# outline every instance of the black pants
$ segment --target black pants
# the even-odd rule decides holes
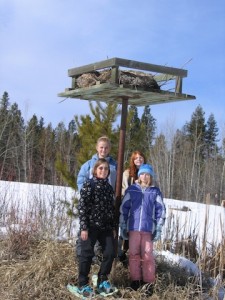
[[[84,241],[79,238],[77,252],[78,257],[79,261],[79,275],[78,279],[80,287],[88,284],[89,279],[88,277],[92,263],[92,259],[95,254],[94,251],[94,247],[97,240],[102,248],[103,258],[98,275],[98,277],[104,279],[102,280],[107,280],[109,274],[110,274],[114,258],[115,258],[115,243],[112,231],[102,231],[95,229],[92,230],[89,230],[89,235],[88,240]]]

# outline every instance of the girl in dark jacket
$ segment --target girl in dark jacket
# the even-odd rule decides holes
[[[86,181],[80,191],[80,197],[78,207],[80,227],[80,239],[78,255],[79,261],[79,288],[78,292],[85,297],[90,296],[94,297],[92,288],[88,285],[89,281],[88,277],[90,270],[94,253],[94,246],[97,240],[99,242],[103,253],[103,258],[98,275],[97,292],[103,295],[107,294],[108,295],[115,292],[115,287],[111,286],[108,280],[108,276],[111,271],[112,265],[115,255],[115,220],[114,197],[114,191],[108,180],[108,178],[110,171],[109,164],[106,159],[102,158],[97,161],[93,169],[93,178]]]

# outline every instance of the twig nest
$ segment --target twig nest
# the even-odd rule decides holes
[[[125,71],[119,70],[119,74],[117,84],[120,84],[127,85],[133,88],[136,87],[146,88],[154,90],[159,90],[160,88],[155,79],[153,75],[147,73],[135,71]],[[111,69],[109,70],[97,71],[89,73],[85,73],[76,78],[76,87],[78,88],[82,88],[92,86],[98,84],[106,83],[108,82],[112,82],[111,75]]]

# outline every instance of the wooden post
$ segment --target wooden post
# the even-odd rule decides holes
[[[119,210],[121,202],[122,181],[123,170],[124,158],[125,141],[126,131],[127,114],[128,106],[128,97],[123,97],[122,100],[122,105],[121,122],[120,129],[119,146],[117,163],[118,163],[117,171],[116,188],[116,199],[115,203],[116,219],[116,224],[120,223],[119,222]],[[117,238],[118,236],[118,226],[117,228]],[[117,244],[116,246],[116,252],[117,250]]]

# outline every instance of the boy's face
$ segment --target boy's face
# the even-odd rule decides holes
[[[109,155],[110,149],[109,144],[106,142],[100,141],[96,147],[96,149],[98,153],[99,158],[105,158]]]

